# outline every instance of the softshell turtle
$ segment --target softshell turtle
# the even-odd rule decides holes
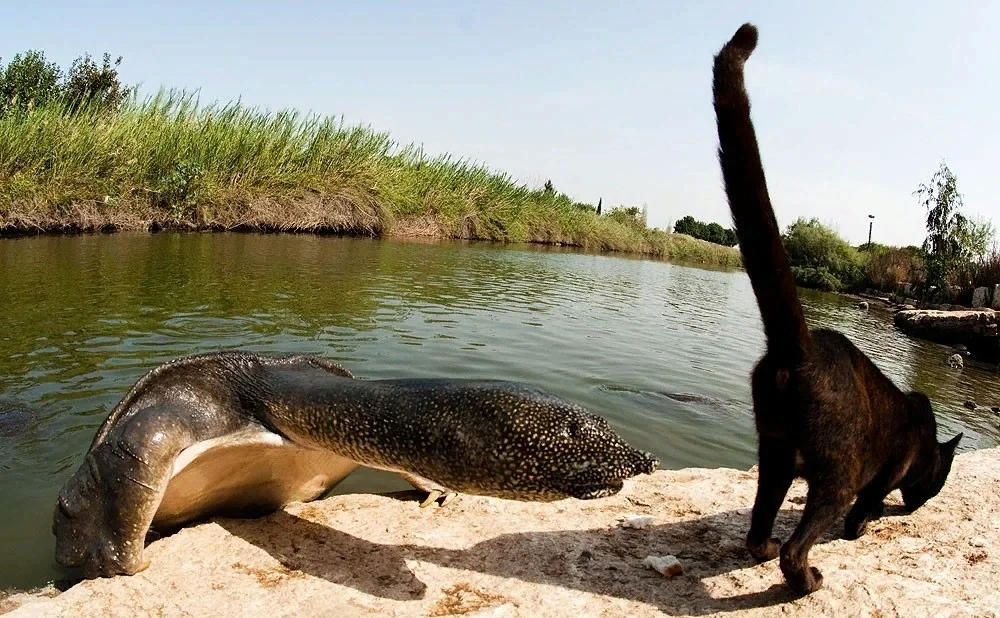
[[[594,499],[618,493],[626,479],[656,470],[658,459],[627,444],[603,418],[527,384],[495,380],[410,379],[358,380],[337,364],[312,355],[268,355],[231,351],[188,356],[156,367],[141,378],[101,424],[81,465],[59,493],[53,521],[57,562],[68,567],[82,566],[85,578],[136,573],[147,566],[142,554],[149,529],[172,529],[211,515],[260,515],[291,502],[317,499],[360,465],[399,473],[432,500],[458,492],[519,500]]]

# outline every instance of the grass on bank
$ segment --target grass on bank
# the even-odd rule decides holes
[[[327,117],[306,117],[294,111],[267,113],[238,104],[201,106],[193,95],[180,91],[162,91],[146,101],[127,101],[114,113],[92,109],[70,114],[58,103],[44,105],[26,114],[12,114],[0,119],[0,232],[164,228],[339,232],[378,235],[413,235],[520,242],[562,243],[595,250],[643,253],[671,259],[735,266],[740,264],[739,250],[656,230],[613,211],[598,216],[593,208],[550,189],[533,189],[487,167],[447,156],[427,157],[418,147],[397,145],[387,134]]]

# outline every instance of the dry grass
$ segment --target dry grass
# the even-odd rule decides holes
[[[510,601],[501,595],[484,591],[465,583],[458,583],[442,591],[444,596],[428,614],[435,617],[462,615],[481,611],[488,608],[509,602]]]

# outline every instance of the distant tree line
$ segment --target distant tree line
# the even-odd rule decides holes
[[[927,235],[922,246],[892,247],[872,242],[853,247],[832,228],[816,219],[799,218],[788,227],[783,238],[797,283],[803,286],[835,291],[844,290],[854,291],[869,288],[886,291],[896,291],[902,283],[910,283],[913,297],[952,302],[969,300],[974,287],[1000,284],[1000,254],[995,243],[995,228],[990,220],[964,214],[955,174],[943,162],[928,183],[920,184],[914,194],[925,211]]]
[[[688,235],[698,239],[729,247],[733,247],[738,243],[738,239],[734,230],[730,228],[725,228],[715,222],[707,223],[696,220],[693,216],[688,215],[677,221],[674,226],[674,232]]]
[[[105,53],[100,65],[87,54],[74,60],[67,71],[48,61],[42,51],[31,50],[21,54],[17,54],[5,65],[0,57],[0,118],[19,113],[25,113],[53,102],[62,101],[72,113],[89,104],[96,105],[103,109],[115,111],[135,90],[121,83],[117,68],[123,59],[119,56],[113,63],[110,54]]]

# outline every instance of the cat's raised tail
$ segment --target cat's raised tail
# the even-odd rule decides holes
[[[754,127],[750,115],[750,103],[744,83],[744,65],[757,46],[758,32],[754,25],[747,23],[742,25],[714,58],[713,91],[719,141],[718,155],[721,166],[726,192],[742,255],[744,267],[750,279],[761,314],[769,351],[781,364],[793,363],[801,358],[810,341],[810,334],[803,315],[788,257],[784,247],[770,200]]]

